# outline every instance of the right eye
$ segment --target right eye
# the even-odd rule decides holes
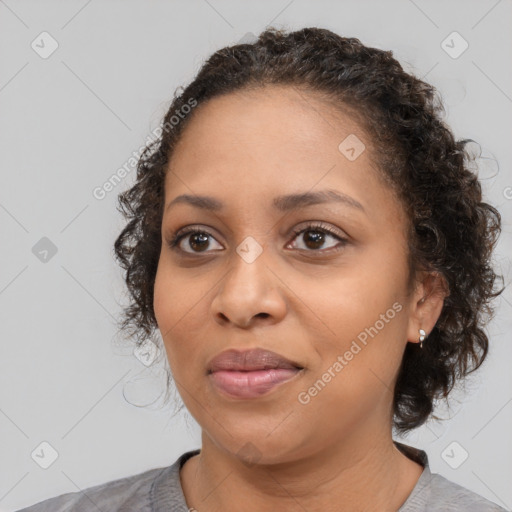
[[[206,250],[210,244],[208,238],[215,240],[213,236],[203,229],[195,228],[189,228],[184,231],[178,231],[168,242],[169,247],[173,250],[184,252],[190,254],[198,254],[202,252],[211,252]],[[182,248],[182,241],[185,241],[185,243],[189,248],[193,248],[192,252]]]

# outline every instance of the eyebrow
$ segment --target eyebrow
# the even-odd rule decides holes
[[[320,191],[299,193],[279,196],[274,199],[272,205],[275,210],[282,212],[286,212],[313,205],[331,202],[341,203],[366,213],[362,204],[353,198],[343,193],[330,189]],[[224,207],[224,203],[210,196],[206,196],[183,194],[175,198],[167,205],[166,210],[167,212],[174,204],[183,203],[202,209],[210,211],[221,211]]]

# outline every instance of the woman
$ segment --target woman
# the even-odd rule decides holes
[[[159,328],[175,384],[188,410],[202,428],[202,448],[184,453],[174,464],[52,499],[23,510],[32,512],[70,510],[243,511],[499,511],[503,508],[429,470],[426,452],[392,440],[392,430],[403,434],[421,425],[432,415],[434,399],[447,397],[455,382],[480,366],[487,354],[489,341],[482,328],[493,312],[488,302],[503,290],[494,290],[496,275],[489,263],[501,226],[500,213],[482,200],[480,183],[468,168],[467,141],[457,141],[441,119],[442,108],[432,86],[404,72],[390,52],[364,46],[358,39],[341,37],[325,29],[309,28],[289,33],[269,28],[252,44],[242,44],[219,50],[207,61],[191,84],[176,96],[164,120],[160,139],[148,147],[139,162],[136,185],[120,196],[120,205],[129,222],[114,244],[133,300],[121,325],[141,344]]]

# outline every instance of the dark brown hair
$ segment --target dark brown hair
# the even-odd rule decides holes
[[[456,382],[480,366],[488,353],[489,341],[483,327],[494,316],[490,301],[504,290],[494,291],[496,276],[490,263],[493,249],[501,231],[501,216],[495,208],[484,202],[478,177],[469,169],[470,155],[466,148],[467,140],[457,140],[441,118],[444,108],[434,87],[404,71],[391,52],[365,46],[356,38],[346,38],[322,28],[306,28],[292,32],[269,28],[252,44],[240,44],[220,49],[206,61],[193,81],[184,89],[178,90],[164,119],[162,136],[146,147],[138,163],[136,184],[119,196],[119,209],[129,221],[115,242],[115,254],[124,271],[131,302],[124,310],[120,328],[140,345],[157,330],[153,304],[154,281],[161,247],[161,225],[164,201],[164,181],[168,164],[176,144],[191,117],[207,100],[222,95],[270,85],[284,85],[319,94],[332,106],[352,113],[369,136],[372,157],[383,179],[401,202],[408,217],[409,275],[410,291],[419,269],[441,273],[449,289],[440,317],[421,350],[417,343],[407,344],[394,391],[393,426],[400,434],[422,425],[432,413],[435,399],[447,397]],[[196,101],[195,110],[186,106]]]

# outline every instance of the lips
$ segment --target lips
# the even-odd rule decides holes
[[[256,349],[241,351],[231,349],[221,353],[212,359],[208,365],[208,374],[220,371],[250,371],[280,369],[302,369],[299,363],[288,359],[281,355],[271,351],[260,349]]]
[[[233,399],[255,399],[266,396],[286,382],[290,382],[302,373],[303,367],[296,362],[288,359],[274,352],[261,349],[256,349],[245,351],[239,351],[233,349],[223,352],[211,360],[208,366],[208,376],[214,388],[224,396]]]

